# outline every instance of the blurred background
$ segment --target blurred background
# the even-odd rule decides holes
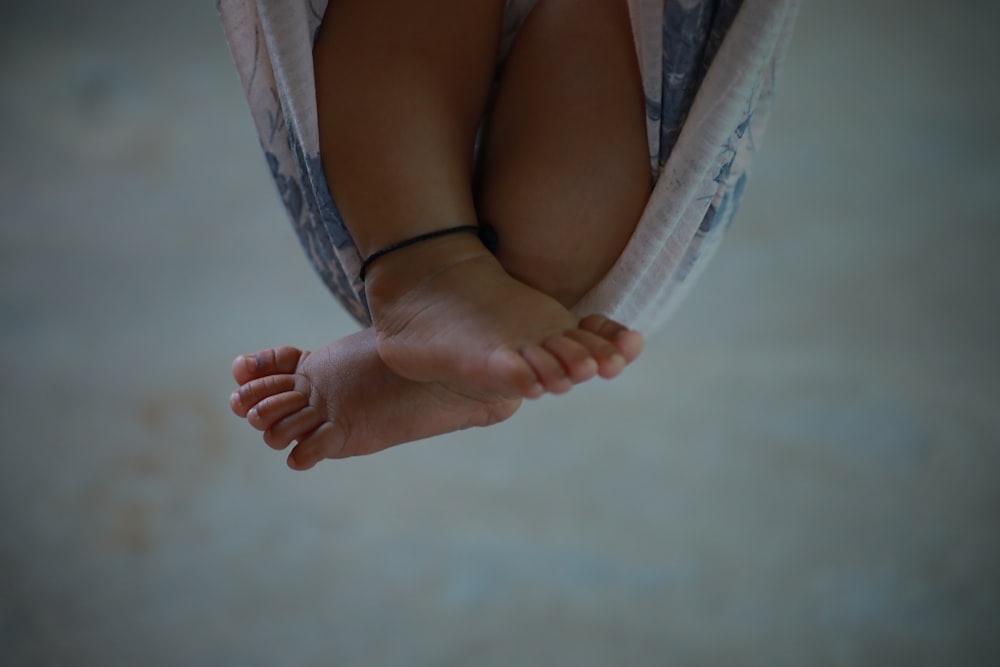
[[[191,0],[61,0],[0,5],[0,664],[15,666],[335,665],[340,666],[680,665],[685,666],[1000,665],[1000,91],[998,83],[1000,4],[976,0],[806,3],[747,199],[722,250],[685,306],[624,377],[528,405],[510,422],[295,473],[227,408],[231,358],[279,342],[314,348],[355,329],[309,269],[271,184],[211,2]]]

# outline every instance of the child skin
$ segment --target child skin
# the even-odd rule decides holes
[[[592,377],[614,378],[642,352],[642,336],[597,313],[579,320],[568,310],[608,272],[634,231],[651,189],[641,82],[625,0],[540,0],[517,35],[499,83],[483,145],[480,182],[473,188],[473,143],[491,94],[505,0],[330,0],[314,50],[321,153],[330,189],[363,258],[397,242],[450,227],[488,222],[498,233],[499,247],[491,253],[474,233],[449,234],[393,251],[370,263],[364,285],[374,325],[312,352],[284,346],[236,358],[231,409],[260,431],[269,447],[282,450],[294,443],[287,465],[302,471],[325,459],[373,453],[395,445],[474,426],[487,426],[511,417],[523,399],[562,393]]]

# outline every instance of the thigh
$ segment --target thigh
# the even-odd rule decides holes
[[[512,275],[571,306],[606,274],[628,241],[646,204],[651,186],[642,88],[626,0],[540,0],[521,28],[505,66],[484,143],[481,186],[477,201],[480,218],[496,227],[500,235],[499,259]]]

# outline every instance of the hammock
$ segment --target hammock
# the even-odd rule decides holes
[[[679,303],[717,247],[741,199],[750,164],[768,116],[778,66],[785,52],[800,0],[628,0],[645,95],[649,155],[655,186],[635,231],[613,268],[573,309],[580,314],[599,312],[648,334],[660,327]],[[328,190],[321,165],[311,48],[327,5],[326,0],[216,0],[220,16],[255,123],[268,166],[310,262],[339,302],[361,323],[370,323],[362,284],[357,277],[362,260]],[[501,61],[525,17],[537,0],[507,0]]]

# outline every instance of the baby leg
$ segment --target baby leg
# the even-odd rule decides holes
[[[473,141],[490,90],[502,16],[503,0],[434,0],[418,3],[401,0],[335,0],[329,5],[314,52],[323,164],[330,188],[361,253],[367,256],[388,245],[443,228],[474,223],[478,220],[471,184]],[[380,356],[395,373],[418,381],[438,381],[471,393],[535,397],[547,391],[557,393],[596,375],[613,376],[634,356],[634,346],[619,346],[619,337],[606,338],[606,327],[583,328],[561,302],[511,277],[473,234],[457,234],[410,246],[382,257],[369,268],[366,286]]]
[[[496,227],[502,240],[497,256],[510,275],[571,307],[601,280],[618,258],[634,230],[651,192],[643,93],[626,1],[618,0],[541,0],[526,20],[508,56],[485,141],[482,186],[478,204],[481,218]]]

